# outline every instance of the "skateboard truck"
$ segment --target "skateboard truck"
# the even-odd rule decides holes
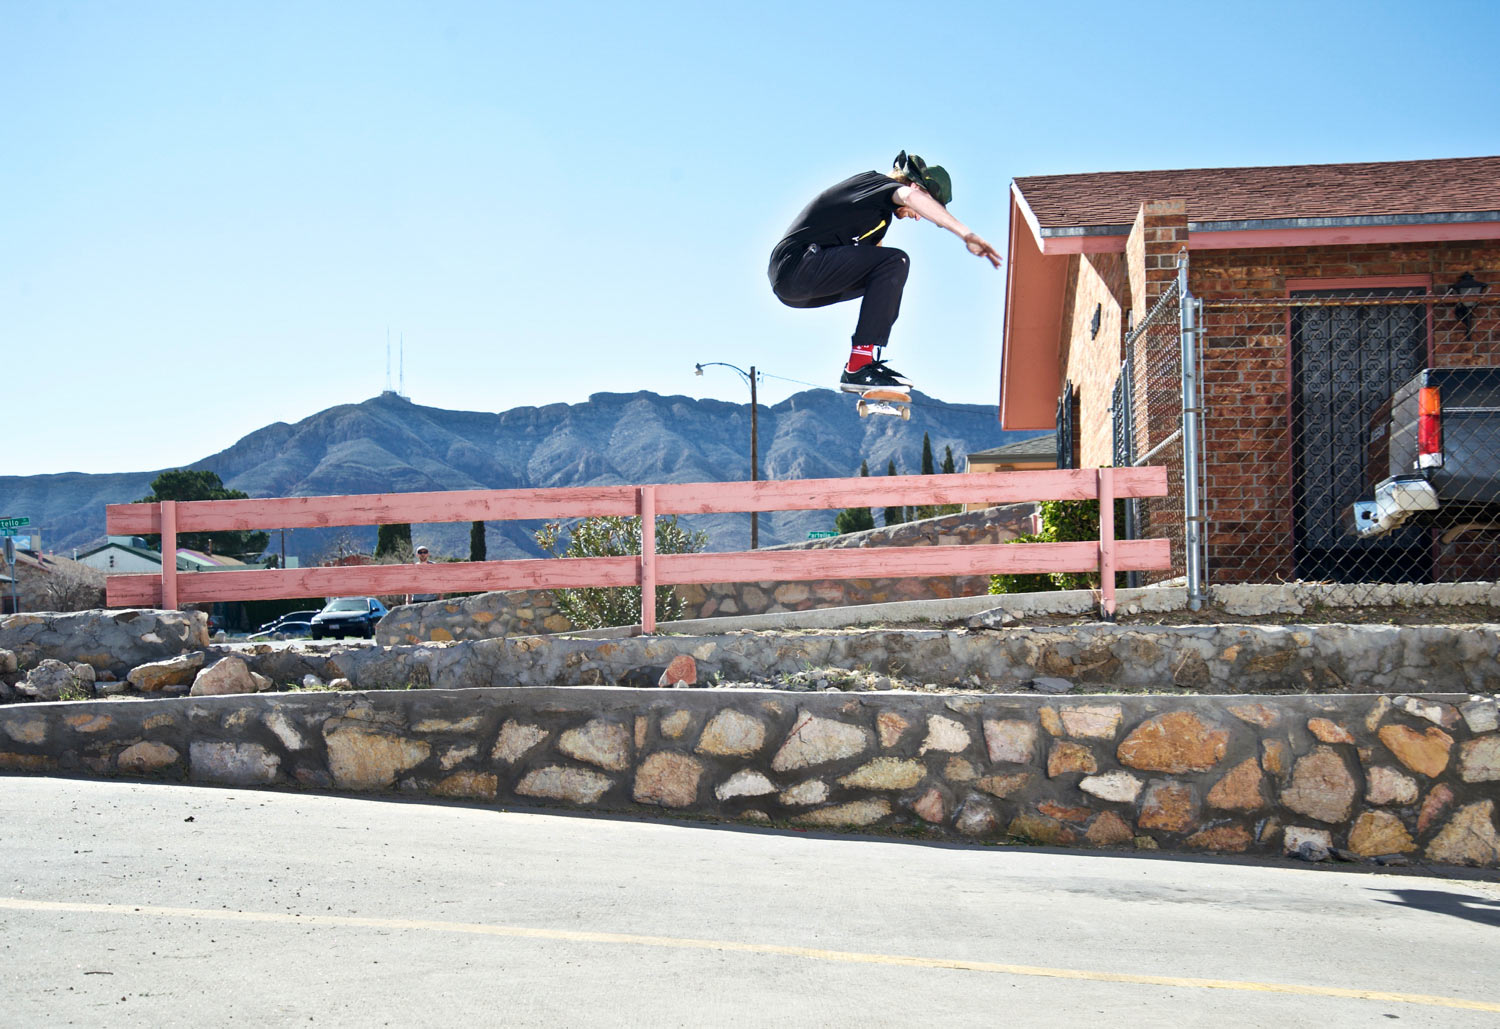
[[[872,414],[899,417],[903,420],[910,420],[910,393],[903,390],[882,387],[863,390],[856,405],[859,417],[864,418]]]

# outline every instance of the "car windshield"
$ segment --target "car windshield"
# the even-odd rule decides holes
[[[333,601],[325,607],[324,612],[365,612],[369,610],[369,605],[366,598],[342,598]]]

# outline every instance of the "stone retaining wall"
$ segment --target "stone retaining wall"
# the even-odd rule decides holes
[[[685,605],[683,619],[755,614],[863,605],[909,600],[984,595],[988,590],[989,576],[832,580],[706,584],[677,587]],[[383,645],[486,639],[565,631],[573,626],[558,612],[550,591],[508,591],[398,607],[378,624],[376,639]],[[996,544],[1029,532],[1034,504],[1022,504],[946,516],[763,549],[786,550]]]
[[[206,648],[209,644],[207,615],[203,612],[129,609],[121,610],[94,610],[64,613],[50,612],[24,613],[0,617],[0,651],[10,651],[23,666],[34,665],[45,659],[84,663],[119,678],[139,664],[177,656],[188,651]]]
[[[1309,626],[1210,625],[1133,627],[1104,622],[1070,626],[987,630],[867,630],[641,637],[601,640],[549,636],[392,648],[351,647],[328,656],[329,668],[308,670],[347,678],[361,688],[391,688],[413,683],[443,687],[613,685],[653,686],[671,659],[684,654],[696,659],[699,683],[720,679],[766,681],[818,667],[864,672],[920,684],[1010,689],[1038,677],[1053,677],[1095,688],[1142,689],[1186,688],[1217,693],[1423,691],[1493,693],[1500,689],[1500,625],[1440,626],[1339,625]]]
[[[365,792],[397,791],[501,805],[537,805],[634,814],[668,813],[807,827],[923,831],[996,841],[1218,853],[1284,853],[1302,857],[1500,867],[1494,809],[1500,762],[1496,701],[1459,695],[1415,697],[1037,697],[892,693],[791,695],[767,690],[520,689],[231,696],[167,700],[61,703],[0,707],[0,770],[165,778],[237,786],[297,786]]]

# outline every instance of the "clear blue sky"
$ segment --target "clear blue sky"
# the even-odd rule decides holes
[[[1500,3],[1174,3],[583,3],[415,2],[91,3],[0,0],[0,329],[7,438],[0,474],[145,470],[198,460],[264,424],[375,396],[386,384],[385,336],[405,335],[405,391],[417,404],[491,411],[641,389],[745,401],[745,385],[724,368],[695,379],[694,361],[725,361],[820,385],[834,381],[857,313],[852,305],[793,312],[772,298],[763,273],[770,247],[811,194],[854,171],[885,168],[902,147],[948,167],[955,182],[954,212],[1004,250],[1009,179],[1019,175],[1129,169],[1429,158],[1500,153]],[[949,402],[995,402],[1004,278],[934,226],[904,223],[889,238],[913,255],[913,272],[888,358],[927,392]],[[772,403],[803,386],[771,378],[761,396]]]

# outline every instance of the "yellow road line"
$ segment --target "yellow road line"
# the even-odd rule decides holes
[[[453,933],[509,938],[691,950],[762,954],[828,962],[958,970],[1022,976],[1184,988],[1210,989],[1364,1000],[1500,1013],[1500,1003],[1441,996],[1309,985],[1153,975],[1019,965],[980,961],[830,950],[773,944],[427,920],[201,909],[95,903],[54,902],[0,897],[0,910],[121,915],[225,922],[286,924]]]

